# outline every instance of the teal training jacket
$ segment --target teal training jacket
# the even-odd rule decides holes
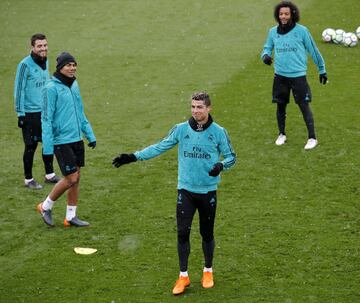
[[[236,156],[227,133],[225,129],[214,122],[207,128],[203,131],[198,132],[193,130],[188,121],[177,125],[172,128],[167,136],[159,142],[140,151],[134,153],[138,160],[147,160],[155,157],[174,147],[178,143],[178,189],[184,189],[196,193],[206,193],[217,189],[217,186],[220,181],[220,175],[216,177],[209,176],[209,172],[217,162],[221,162],[225,171],[235,164]],[[220,159],[221,154],[223,157],[222,162]]]
[[[15,110],[18,116],[25,116],[25,113],[42,112],[42,91],[49,77],[48,64],[48,60],[46,63],[46,69],[44,70],[37,64],[34,61],[30,55],[22,60],[18,65],[15,79],[14,90],[14,96]]]
[[[308,52],[311,56],[313,61],[317,67],[319,74],[325,73],[325,62],[316,45],[310,33],[306,27],[297,23],[294,28],[287,33],[282,35],[277,33],[277,26],[272,27],[269,32],[264,47],[261,58],[266,54],[271,57],[274,49],[274,62],[275,74],[287,77],[297,77],[306,75],[307,69],[307,60]]]
[[[43,154],[53,154],[54,150],[54,145],[70,143],[81,141],[84,133],[89,142],[96,141],[92,128],[85,115],[79,88],[77,81],[75,80],[70,88],[64,84],[58,79],[56,77],[52,77],[48,82],[44,88],[42,118],[42,132]]]

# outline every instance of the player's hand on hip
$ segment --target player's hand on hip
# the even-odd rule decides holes
[[[325,85],[327,83],[328,79],[327,74],[325,73],[321,74],[319,76],[320,83]]]
[[[96,141],[94,141],[89,143],[88,142],[88,147],[91,147],[93,150],[96,146]]]
[[[272,59],[269,55],[265,54],[263,57],[263,62],[266,64],[270,66],[272,63]]]
[[[223,164],[219,162],[220,163],[216,163],[213,167],[211,171],[209,172],[209,176],[215,177],[218,176],[223,169]]]
[[[19,116],[18,119],[18,126],[19,128],[23,128],[25,125],[25,116]]]
[[[132,153],[130,154],[121,154],[113,159],[112,164],[113,166],[118,168],[119,167],[125,164],[129,164],[129,163],[137,161],[137,160],[136,156]]]

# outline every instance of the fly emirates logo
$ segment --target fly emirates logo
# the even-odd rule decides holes
[[[198,147],[194,146],[190,152],[188,151],[184,151],[184,157],[186,158],[190,158],[207,159],[211,159],[211,155],[205,152],[204,153],[200,147]]]

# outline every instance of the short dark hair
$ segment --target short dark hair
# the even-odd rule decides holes
[[[30,40],[31,40],[31,45],[33,46],[35,45],[35,41],[38,40],[43,40],[47,39],[45,35],[40,33],[39,33],[32,35],[32,36]]]
[[[292,22],[296,23],[297,22],[300,20],[300,12],[298,8],[295,4],[290,1],[282,1],[274,7],[274,17],[277,22],[280,23],[279,14],[280,9],[286,7],[290,8]]]
[[[204,103],[207,107],[211,105],[211,102],[209,94],[205,92],[196,92],[192,94],[191,99],[194,100],[200,101],[204,101]]]

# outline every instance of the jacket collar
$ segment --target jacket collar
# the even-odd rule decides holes
[[[206,130],[213,122],[212,116],[209,113],[209,117],[207,122],[203,125],[198,124],[192,116],[188,121],[190,126],[194,131],[199,132]]]
[[[71,88],[71,87],[73,83],[76,79],[76,77],[71,78],[66,76],[61,73],[57,71],[55,72],[54,72],[53,76],[56,78],[62,83],[70,88]]]

